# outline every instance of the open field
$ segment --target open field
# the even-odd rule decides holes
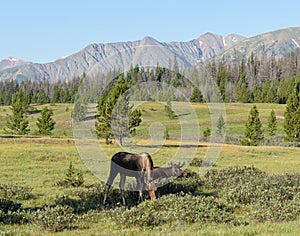
[[[57,197],[64,195],[71,189],[69,188],[54,186],[56,182],[64,179],[66,170],[71,160],[75,167],[83,171],[86,185],[96,184],[101,181],[93,176],[85,166],[78,155],[73,140],[66,138],[36,138],[30,139],[26,138],[4,139],[0,139],[0,158],[1,164],[0,171],[2,184],[14,184],[22,186],[29,186],[33,188],[32,193],[34,197],[28,200],[21,200],[22,206],[31,208],[54,204]],[[233,145],[224,145],[222,151],[214,169],[223,169],[230,166],[253,166],[265,171],[271,175],[289,173],[299,173],[300,168],[300,164],[299,160],[300,152],[299,148],[277,147],[244,147]],[[249,235],[297,235],[300,229],[298,220],[292,222],[270,223],[254,223],[244,226],[233,226],[224,224],[210,225],[202,225],[196,224],[179,226],[175,223],[170,225],[160,226],[144,232],[145,235],[152,234],[158,234],[183,235],[188,234],[205,235],[208,233],[212,235]],[[65,231],[56,234],[61,235],[76,235],[80,234],[89,235],[109,235],[116,234],[133,235],[140,232],[140,228],[124,228],[117,224],[111,219],[107,218],[103,212],[100,212],[87,221],[83,221],[82,225],[79,229],[70,231]],[[0,225],[0,232],[10,232],[21,235],[39,235],[42,229],[36,225],[26,224],[21,226],[13,225]],[[153,155],[154,163],[156,164],[168,162],[168,153],[174,153],[177,148],[173,141],[168,141],[165,147],[163,147],[157,155]],[[104,147],[106,153],[115,153],[121,149],[116,145]],[[202,143],[197,152],[197,156],[203,156],[207,148],[205,143]],[[198,172],[198,167],[190,167],[194,171]],[[43,234],[53,234],[47,231],[42,230]]]
[[[137,128],[137,134],[136,139],[149,139],[149,125],[154,122],[160,122],[169,130],[170,139],[178,140],[180,137],[180,122],[184,121],[188,121],[186,127],[188,128],[190,123],[192,133],[195,125],[198,124],[200,128],[201,135],[206,128],[211,128],[212,119],[218,119],[218,114],[222,113],[226,122],[226,136],[237,138],[237,139],[244,135],[245,124],[247,120],[249,112],[253,104],[228,103],[219,105],[217,104],[198,104],[179,102],[173,102],[172,106],[179,117],[176,119],[169,119],[164,107],[165,103],[159,102],[145,102],[135,104],[142,112],[142,122],[141,126]],[[47,106],[53,110],[56,124],[53,136],[58,137],[72,137],[72,122],[71,115],[73,108],[73,104],[56,104],[52,105],[48,104],[49,105],[33,106],[37,111],[41,111],[43,106]],[[257,104],[258,111],[260,112],[260,118],[263,124],[263,130],[267,138],[267,121],[272,109],[274,109],[277,118],[278,126],[276,136],[282,138],[284,135],[283,125],[285,105],[260,103],[262,104]],[[10,107],[5,106],[0,108],[0,134],[4,132],[8,118],[11,113]],[[40,112],[36,112],[28,116],[32,136],[37,130],[36,123],[37,119],[40,115]],[[92,110],[95,111],[95,105],[91,105]]]
[[[72,104],[58,104],[50,107],[54,110],[54,118],[57,123],[53,137],[10,137],[3,135],[0,139],[0,183],[8,185],[28,186],[32,188],[32,198],[17,200],[25,208],[33,209],[55,204],[58,198],[79,191],[89,191],[85,188],[57,186],[58,181],[64,180],[66,171],[70,162],[83,173],[85,186],[90,186],[101,183],[102,189],[103,183],[88,170],[78,153],[72,135],[71,118]],[[152,227],[126,227],[119,224],[111,217],[109,211],[104,211],[100,206],[100,211],[96,211],[80,221],[78,228],[55,233],[57,235],[175,235],[300,235],[299,217],[291,221],[266,221],[262,223],[250,220],[250,224],[244,225],[197,223],[188,224],[181,222],[171,222]],[[298,174],[300,170],[300,148],[277,146],[267,146],[249,147],[230,144],[224,144],[215,165],[212,170],[220,171],[226,168],[236,166],[243,166],[254,167],[266,172],[269,176],[289,174]],[[147,151],[152,151],[153,147],[147,141],[149,134],[148,128],[152,122],[160,122],[168,128],[171,139],[164,141],[163,145],[152,154],[155,165],[165,165],[177,151],[180,146],[178,138],[180,126],[177,119],[170,120],[164,112],[164,105],[157,103],[144,103],[140,107],[143,113],[143,123],[138,129],[136,141]],[[251,104],[225,104],[227,121],[226,130],[227,134],[234,137],[242,136],[244,127]],[[54,233],[34,224],[24,224],[18,225],[0,224],[0,235],[53,235]],[[273,104],[257,104],[263,123],[267,118],[273,108],[278,118],[278,136],[283,136],[282,124],[283,120],[284,106]],[[193,105],[199,120],[201,130],[210,124],[209,110],[205,104]],[[192,140],[189,144],[196,148],[195,158],[203,159],[210,145],[221,145],[219,144],[210,144],[204,141],[196,143]],[[106,145],[101,142],[101,148],[109,157],[114,153],[122,150],[117,144]],[[2,133],[9,111],[9,107],[0,107],[0,133]],[[32,114],[30,118],[31,129],[35,130],[35,122],[39,114]],[[242,209],[242,216],[247,216],[250,206],[246,205]],[[199,167],[190,165],[189,169],[198,173]],[[200,186],[197,191],[201,193],[207,191]],[[174,103],[173,106],[181,106],[181,103]],[[187,154],[190,145],[185,145]],[[184,119],[190,119],[188,113]]]

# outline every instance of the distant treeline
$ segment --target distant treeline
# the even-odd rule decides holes
[[[80,84],[81,78],[78,77],[68,82],[49,83],[48,81],[32,81],[30,80],[19,83],[13,80],[9,81],[10,80],[2,81],[0,83],[0,105],[12,105],[13,95],[16,94],[20,89],[24,92],[26,97],[29,99],[29,103],[32,104],[60,103],[74,103],[76,95]]]
[[[300,51],[299,49],[280,58],[276,58],[273,56],[267,56],[267,52],[263,51],[259,56],[252,53],[248,59],[227,62],[222,60],[217,62],[213,60],[197,66],[179,71],[175,55],[173,65],[169,64],[169,68],[164,68],[158,65],[155,69],[150,69],[132,65],[129,71],[124,72],[124,77],[129,87],[137,85],[143,82],[160,82],[169,85],[166,89],[156,90],[158,100],[183,100],[191,95],[195,86],[199,87],[205,102],[215,101],[215,97],[220,97],[226,102],[261,103],[278,103],[285,104],[291,92],[295,86],[300,90]],[[81,84],[86,80],[86,75],[80,77],[73,78],[66,82],[60,82],[51,83],[48,81],[24,81],[20,83],[13,80],[0,82],[0,105],[11,105],[12,101],[12,96],[21,88],[29,99],[31,104],[60,103],[73,103]],[[94,98],[99,98],[104,88],[109,88],[118,78],[121,72],[113,71],[104,76],[100,75],[88,80],[88,86],[90,98],[86,99],[90,102],[99,102]],[[141,89],[135,91],[131,99],[140,100],[153,100],[153,97],[148,96],[149,93]],[[211,89],[211,82],[215,83],[217,89]],[[178,87],[183,92],[175,94]],[[112,78],[112,76],[116,77],[110,83],[108,78]]]
[[[300,50],[298,49],[280,58],[276,58],[273,56],[267,56],[267,52],[263,51],[260,55],[251,54],[250,58],[239,61],[229,61],[231,62],[221,61],[217,62],[213,60],[209,61],[206,65],[201,65],[197,68],[189,69],[185,74],[201,88],[205,84],[209,77],[215,82],[219,89],[218,91],[225,102],[230,102],[257,103],[261,102],[270,103],[278,103],[285,104],[294,87],[297,86],[299,92],[300,76]],[[205,95],[205,89],[202,90],[204,97],[209,98],[209,95]],[[204,80],[200,78],[206,78]]]

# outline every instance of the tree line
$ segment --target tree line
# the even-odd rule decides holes
[[[73,103],[75,100],[77,92],[83,77],[76,77],[68,82],[63,82],[59,81],[55,83],[51,83],[45,80],[35,81],[28,80],[20,82],[13,80],[0,81],[0,105],[11,105],[13,102],[13,96],[20,90],[22,90],[29,104],[35,104],[60,103]]]
[[[155,68],[145,68],[132,65],[128,71],[124,73],[124,78],[130,87],[143,82],[157,82],[167,84],[168,86],[167,92],[163,94],[162,89],[157,92],[159,99],[166,101],[170,98],[176,100],[185,100],[182,96],[190,97],[192,93],[191,88],[198,87],[202,93],[203,98],[199,100],[209,102],[214,100],[215,95],[211,93],[218,93],[224,102],[261,103],[275,103],[286,104],[290,93],[296,85],[300,83],[300,48],[278,59],[273,56],[268,56],[264,49],[260,55],[255,55],[253,52],[250,57],[241,61],[235,60],[229,62],[212,60],[191,68],[186,68],[181,71],[179,69],[176,57],[174,55],[174,61],[167,68],[161,67],[158,63]],[[11,105],[13,95],[20,89],[22,89],[32,104],[61,103],[72,103],[75,101],[77,92],[83,80],[87,79],[84,73],[81,77],[70,78],[70,81],[64,81],[50,82],[46,80],[34,81],[28,80],[19,82],[13,80],[0,81],[0,105]],[[122,71],[112,71],[104,76],[100,75],[88,79],[91,86],[90,94],[97,95],[99,98],[102,90],[107,86],[108,78],[115,74],[116,78]],[[134,93],[131,99],[140,100],[152,100],[146,92],[142,89]],[[211,87],[209,80],[216,84],[218,89],[214,92],[207,89]],[[173,88],[179,88],[183,91],[183,95],[177,95]]]
[[[285,104],[287,101],[290,94],[294,87],[300,84],[300,50],[298,49],[278,59],[274,56],[267,56],[267,53],[263,50],[261,55],[255,55],[253,52],[248,59],[242,59],[241,61],[235,60],[229,62],[221,60],[218,61],[212,60],[203,65],[189,69],[184,73],[198,86],[203,88],[209,77],[218,87],[219,92],[224,102],[260,103],[274,103]],[[209,100],[210,96],[206,94],[204,89],[204,96]]]

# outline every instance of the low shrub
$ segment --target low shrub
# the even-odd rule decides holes
[[[156,201],[146,201],[133,208],[127,210],[121,209],[115,210],[112,216],[117,222],[128,226],[151,227],[173,222],[190,223],[227,223],[236,225],[241,224],[246,224],[247,222],[240,221],[234,214],[234,207],[220,202],[213,197],[206,197],[186,195],[168,195],[160,198]]]
[[[191,162],[190,161],[190,166],[195,166],[199,167],[204,166],[216,166],[216,164],[212,161],[208,160],[204,160],[197,158],[193,158]]]
[[[210,171],[205,177],[204,182],[206,187],[212,187],[217,189],[218,197],[229,203],[234,204],[250,205],[251,210],[250,215],[252,220],[261,222],[266,221],[274,221],[293,220],[300,216],[300,174],[288,174],[277,176],[269,176],[265,173],[253,167],[231,167],[220,171]]]
[[[4,199],[0,199],[0,223],[9,224],[18,224],[25,223],[27,222],[28,214],[24,211],[21,208],[21,204],[19,203],[17,203],[11,200]]]
[[[100,210],[104,207],[102,207],[102,203],[97,197],[93,198],[85,199],[76,199],[71,197],[65,196],[57,198],[55,202],[57,205],[66,206],[72,209],[73,213],[78,214],[83,214],[91,210]]]
[[[11,200],[0,198],[0,210],[5,213],[6,213],[10,211],[10,212],[14,212],[20,209],[21,208],[21,204],[19,203],[17,203]]]
[[[18,200],[27,200],[31,198],[32,197],[31,190],[32,192],[32,188],[25,186],[20,186],[13,184],[0,184],[0,197],[3,198]]]
[[[78,219],[78,216],[74,214],[72,208],[71,208],[67,206],[63,206],[57,205],[59,206],[51,207],[45,207],[45,208],[32,213],[31,216],[31,222],[40,226],[43,228],[53,232],[57,232],[61,231],[65,229],[69,229],[73,228]]]

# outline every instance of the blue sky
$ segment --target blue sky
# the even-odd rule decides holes
[[[73,0],[17,0],[13,1],[1,1],[0,12],[1,31],[0,38],[0,60],[10,56],[34,62],[48,62],[62,56],[73,54],[91,43],[101,43],[137,40],[149,35],[160,41],[187,41],[198,37],[202,34],[209,32],[224,35],[235,33],[250,37],[261,33],[283,28],[295,26],[300,26],[300,1],[287,0],[283,1],[254,0],[250,1],[226,1],[218,0],[192,1],[187,0],[183,1],[165,0],[140,1],[130,0],[122,1],[108,0],[104,1],[90,0],[79,1]]]

